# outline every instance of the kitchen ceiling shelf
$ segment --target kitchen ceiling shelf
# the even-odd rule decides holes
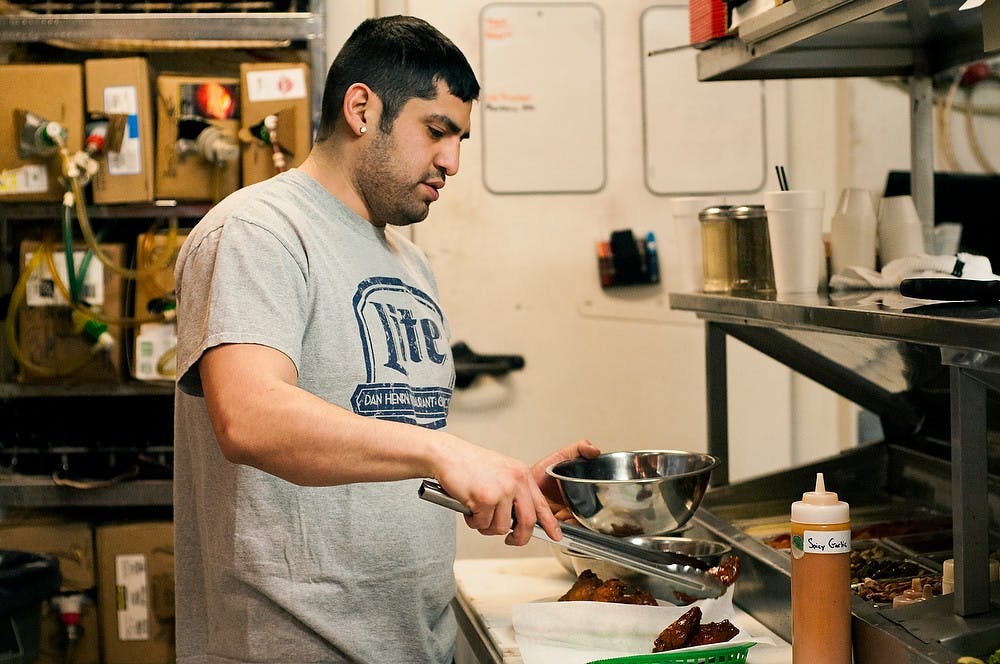
[[[984,7],[961,8],[964,0],[789,0],[743,20],[736,29],[737,36],[720,39],[704,48],[697,56],[697,78],[702,81],[867,76],[900,76],[908,79],[910,100],[911,192],[922,226],[925,246],[934,246],[934,109],[933,75],[987,57],[986,43],[993,52],[999,51],[997,39],[984,37]],[[996,7],[990,4],[990,12],[996,13]]]
[[[821,0],[813,2],[790,0],[742,22],[737,29],[737,37],[720,40],[699,53],[697,60],[699,81],[820,77],[932,75],[985,57],[981,6],[959,11],[962,0]]]

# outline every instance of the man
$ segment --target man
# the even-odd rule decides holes
[[[364,21],[351,36],[329,69],[316,145],[300,167],[239,191],[217,205],[190,234],[178,257],[178,387],[175,414],[175,498],[178,661],[189,663],[362,661],[451,662],[456,630],[448,604],[454,593],[455,513],[418,499],[419,478],[432,477],[473,512],[466,524],[485,534],[505,534],[508,545],[526,544],[536,520],[552,538],[561,536],[543,490],[556,499],[544,475],[546,464],[599,451],[583,440],[532,466],[457,438],[443,430],[454,380],[448,324],[437,303],[437,288],[426,257],[395,228],[422,221],[448,179],[458,171],[460,142],[469,135],[471,110],[480,88],[466,59],[450,41],[424,21],[406,16]]]

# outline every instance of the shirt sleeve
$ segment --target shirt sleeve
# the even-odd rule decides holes
[[[303,252],[260,225],[238,218],[233,218],[199,238],[182,255],[182,263],[177,269],[178,325],[177,365],[179,389],[191,395],[204,396],[197,363],[206,351],[218,345],[239,343],[263,345],[278,350],[290,358],[298,372],[309,305],[307,265]]]

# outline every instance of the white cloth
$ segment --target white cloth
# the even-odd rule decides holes
[[[829,280],[830,290],[880,290],[897,289],[902,280],[909,278],[945,278],[949,277],[979,280],[1000,279],[993,271],[988,257],[964,253],[956,255],[923,255],[903,257],[892,261],[885,265],[881,271],[877,271],[858,266],[850,266],[843,269]]]

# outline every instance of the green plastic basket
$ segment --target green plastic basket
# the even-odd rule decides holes
[[[747,662],[749,649],[757,643],[751,642],[736,645],[684,652],[666,652],[619,657],[592,661],[587,664],[738,664]]]

